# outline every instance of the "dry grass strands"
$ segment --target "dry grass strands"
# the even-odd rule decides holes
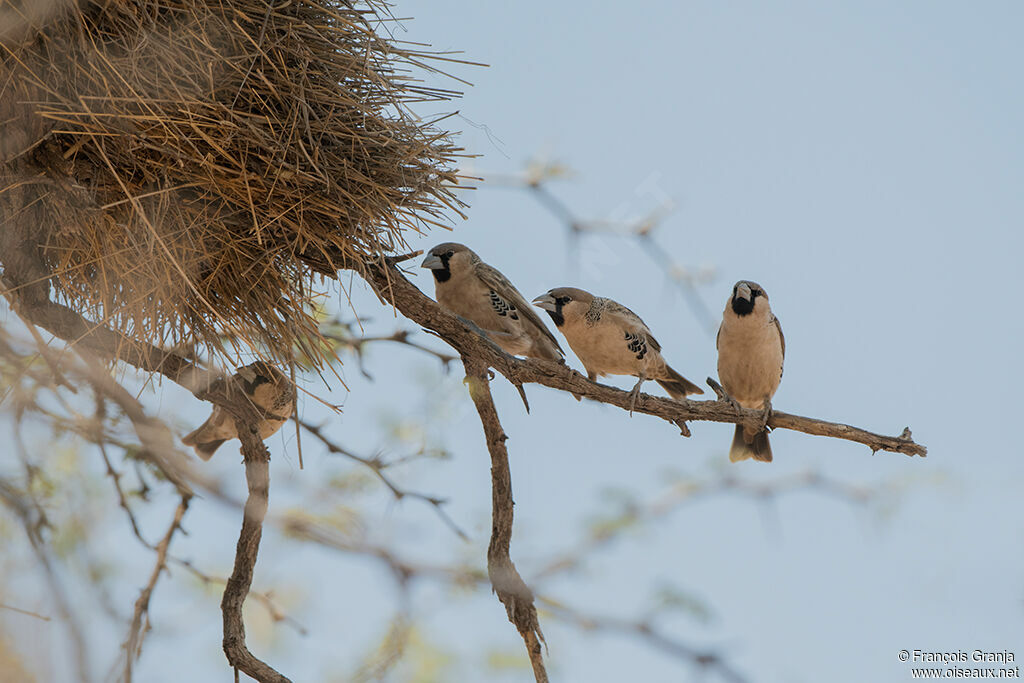
[[[308,315],[317,274],[333,277],[340,268],[362,271],[364,264],[403,246],[405,229],[421,231],[459,211],[454,161],[460,152],[436,123],[419,120],[408,109],[409,102],[446,99],[458,93],[426,87],[418,78],[430,71],[430,53],[405,49],[387,36],[387,7],[372,1],[358,5],[340,0],[50,0],[0,0],[0,229],[37,263],[16,285],[49,278],[51,297],[135,340],[158,344],[195,344],[237,366],[245,349],[223,345],[225,333],[268,356],[289,360],[296,344],[316,352],[317,325]],[[9,249],[0,255],[11,286]]]

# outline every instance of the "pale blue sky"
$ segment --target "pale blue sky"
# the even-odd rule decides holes
[[[533,412],[526,416],[514,390],[499,379],[493,389],[509,440],[518,520],[511,554],[525,576],[574,540],[614,486],[642,498],[662,492],[668,470],[701,476],[723,467],[754,480],[771,481],[812,469],[850,483],[907,486],[893,514],[882,516],[818,494],[791,495],[767,509],[741,497],[722,497],[686,507],[594,559],[585,572],[544,585],[543,589],[601,614],[635,616],[644,610],[652,585],[670,581],[709,603],[715,615],[710,625],[669,619],[665,630],[691,642],[721,648],[752,683],[910,681],[909,666],[896,661],[899,649],[1024,651],[1024,562],[1021,494],[1024,462],[1018,434],[1021,321],[1017,303],[1024,193],[1023,7],[1017,2],[702,3],[469,3],[397,4],[395,16],[415,16],[395,35],[464,53],[491,67],[456,70],[475,84],[455,106],[478,128],[455,118],[478,172],[516,172],[537,156],[568,164],[577,175],[551,185],[584,218],[644,216],[664,195],[676,204],[655,235],[681,265],[716,267],[716,280],[699,291],[717,317],[735,280],[755,279],[765,286],[786,333],[788,357],[776,408],[895,434],[908,424],[930,453],[925,461],[791,432],[775,432],[773,465],[727,465],[730,426],[697,422],[689,440],[661,421],[528,386]],[[521,191],[482,188],[465,194],[469,219],[412,244],[419,249],[450,238],[467,243],[532,297],[554,286],[576,285],[621,301],[646,318],[676,368],[698,383],[715,370],[714,340],[635,243],[612,237],[587,238],[578,261],[569,258],[564,228]],[[451,498],[450,512],[473,536],[472,546],[460,547],[424,507],[380,505],[370,536],[394,540],[413,557],[483,553],[489,529],[489,465],[479,425],[455,371],[444,379],[431,359],[403,350],[373,348],[368,358],[374,384],[346,365],[351,393],[335,392],[346,411],[332,426],[340,441],[369,453],[379,443],[379,411],[416,415],[430,401],[452,401],[451,420],[435,428],[455,457],[406,472],[414,487]],[[321,680],[326,661],[339,661],[380,636],[380,622],[362,620],[392,598],[378,566],[292,545],[268,533],[256,585],[305,583],[300,617],[313,633],[304,639],[285,631],[259,652],[297,681]],[[218,602],[161,585],[153,601],[155,632],[140,665],[148,681],[180,680],[167,666],[185,645],[196,680],[228,680],[220,650]],[[587,634],[545,620],[553,681],[690,681],[688,668],[632,639]],[[495,645],[516,652],[521,642],[493,597],[445,607],[447,596],[427,587],[416,594],[417,606],[437,613],[428,625],[464,653]],[[228,568],[238,521],[215,504],[197,500],[177,551],[211,567]],[[302,503],[303,480],[338,465],[305,444],[306,471],[298,472],[293,434],[274,438],[272,506]],[[400,324],[357,284],[354,299],[373,330],[389,332]],[[226,449],[210,465],[243,489],[237,461]],[[189,405],[186,421],[200,419],[205,408],[174,392],[162,407]],[[454,680],[489,680],[483,668],[462,670]],[[169,626],[179,615],[199,625],[191,633]],[[315,422],[321,410],[308,400],[305,414]],[[140,578],[151,562],[145,553],[137,558]],[[494,680],[529,681],[524,671]],[[433,295],[425,272],[414,281]],[[147,520],[162,531],[164,512]],[[117,598],[133,601],[137,585]],[[423,381],[439,383],[424,396]]]

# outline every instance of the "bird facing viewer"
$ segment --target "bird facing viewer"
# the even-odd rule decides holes
[[[779,321],[771,311],[767,294],[761,286],[755,282],[743,280],[736,283],[725,307],[716,342],[718,353],[718,374],[725,391],[732,400],[744,408],[764,411],[761,429],[756,430],[737,425],[730,451],[730,460],[734,462],[750,458],[769,463],[773,458],[768,436],[767,422],[771,412],[771,401],[781,381],[785,351],[785,341]]]

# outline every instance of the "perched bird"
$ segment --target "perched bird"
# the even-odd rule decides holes
[[[554,336],[516,288],[499,271],[485,263],[469,247],[456,243],[443,243],[430,250],[421,265],[431,270],[435,279],[436,297],[439,304],[453,313],[467,319],[476,325],[507,354],[561,361],[564,355]]]
[[[246,397],[256,406],[266,413],[259,425],[260,438],[265,439],[277,432],[291,416],[295,407],[295,389],[291,381],[275,367],[263,361],[258,361],[238,369],[230,384],[242,388]],[[184,444],[192,447],[203,460],[208,460],[223,443],[238,436],[234,418],[219,406],[214,406],[211,416],[198,428],[182,439]]]
[[[747,409],[763,410],[763,424],[758,431],[737,425],[730,451],[730,460],[734,462],[750,458],[767,462],[773,461],[766,425],[771,411],[771,400],[781,381],[785,349],[785,341],[779,321],[772,313],[766,292],[756,282],[740,281],[734,285],[732,296],[726,304],[716,343],[718,351],[718,373],[724,389],[732,401]]]
[[[591,381],[604,374],[637,376],[638,380],[631,393],[631,412],[644,380],[655,379],[674,399],[684,399],[687,394],[702,394],[703,390],[672,369],[661,356],[661,347],[641,318],[631,310],[608,298],[598,297],[578,288],[556,288],[536,298],[533,303],[546,310],[584,366]]]

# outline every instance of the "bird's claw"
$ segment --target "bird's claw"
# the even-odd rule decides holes
[[[629,413],[631,417],[635,407],[636,401],[639,395],[641,386],[645,380],[645,378],[641,377],[633,388],[630,393],[630,398]]]
[[[770,418],[772,411],[772,407],[770,399],[766,399],[760,422],[761,430],[768,429],[767,424]]]

